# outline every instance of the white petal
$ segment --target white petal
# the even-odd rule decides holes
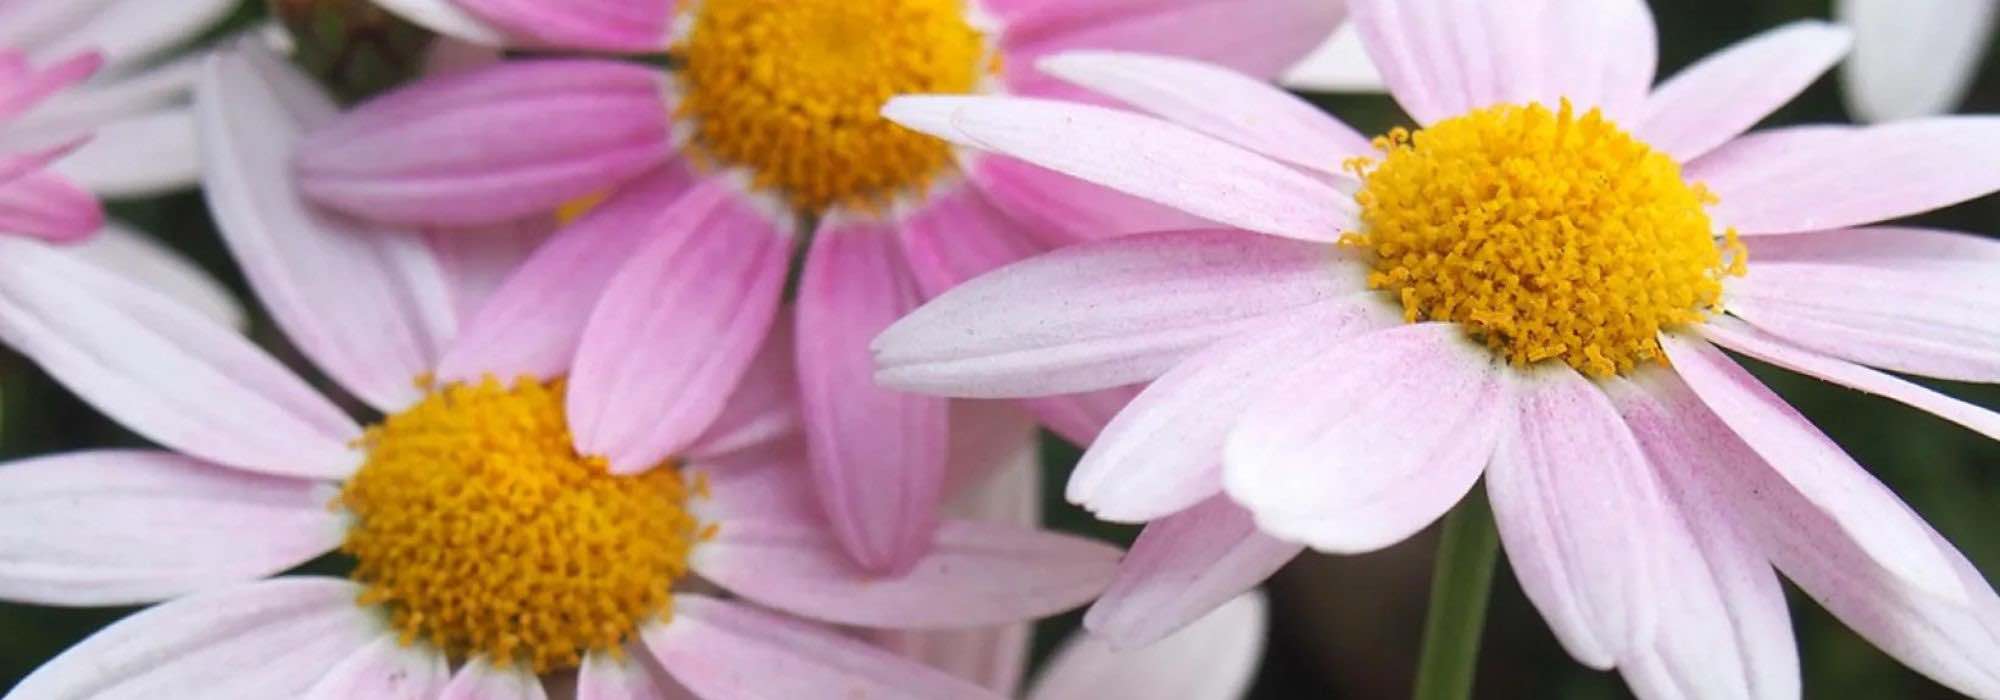
[[[450,674],[445,655],[424,644],[403,645],[397,632],[381,635],[331,668],[303,697],[307,700],[347,700],[365,698],[372,700],[434,700],[447,684]]]
[[[547,700],[547,694],[539,678],[529,670],[517,663],[504,668],[495,666],[487,657],[480,656],[474,658],[457,672],[439,694],[437,700]]]
[[[1339,28],[1323,43],[1285,73],[1279,80],[1280,85],[1294,90],[1340,92],[1381,92],[1386,86],[1380,73],[1374,66],[1353,27],[1350,23]]]
[[[1992,38],[1997,4],[1991,0],[1929,0],[1921,3],[1898,0],[1838,0],[1834,3],[1836,19],[1856,30],[1855,53],[1841,74],[1849,106],[1858,120],[1888,121],[1953,111],[1970,87]]]
[[[1104,698],[1176,698],[1184,700],[1234,700],[1246,693],[1261,662],[1266,641],[1269,605],[1262,593],[1254,591],[1234,599],[1188,627],[1155,644],[1139,649],[1120,651],[1097,639],[1081,635],[1073,636],[1057,650],[1025,696],[1030,700],[1080,700]]]
[[[73,254],[118,276],[137,281],[142,285],[166,295],[219,324],[246,331],[249,322],[247,312],[228,289],[191,260],[151,236],[113,222],[89,240],[69,249]]]

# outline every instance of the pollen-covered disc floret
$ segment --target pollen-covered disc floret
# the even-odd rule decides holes
[[[1578,118],[1566,101],[1555,111],[1539,104],[1501,106],[1473,111],[1414,133],[1398,130],[1375,141],[1384,157],[1349,163],[1364,184],[1358,195],[1362,228],[1343,239],[1374,254],[1370,286],[1398,294],[1408,321],[1451,321],[1466,326],[1479,341],[1519,366],[1558,359],[1592,376],[1610,376],[1663,356],[1656,337],[1663,328],[1698,322],[1718,309],[1724,276],[1742,273],[1746,255],[1733,230],[1717,235],[1704,208],[1715,200],[1704,188],[1686,183],[1676,162],[1619,129],[1595,110]]]
[[[563,412],[563,384],[522,380],[509,387],[491,379],[477,384],[447,386],[365,433],[366,463],[345,486],[338,500],[355,518],[342,549],[358,561],[352,577],[366,587],[361,604],[386,606],[405,643],[423,640],[460,659],[481,653],[502,664],[524,664],[538,671],[576,666],[587,649],[616,650],[645,618],[669,614],[672,585],[685,574],[690,548],[699,536],[697,521],[685,509],[691,490],[672,463],[632,477],[609,475],[603,460],[575,455]]]
[[[968,93],[998,68],[983,34],[968,22],[966,0],[704,0],[694,5],[688,33],[673,51],[682,64],[681,115],[693,125],[693,154],[713,164],[741,166],[751,173],[756,187],[775,191],[802,212],[818,212],[835,205],[874,210],[903,192],[917,192],[952,169],[953,156],[946,142],[905,129],[882,118],[878,112],[892,96],[909,93]]]

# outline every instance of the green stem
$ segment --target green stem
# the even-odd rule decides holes
[[[1490,507],[1482,489],[1470,493],[1446,516],[1435,562],[1421,655],[1413,698],[1417,700],[1464,700],[1470,696],[1475,677],[1481,637],[1498,550],[1498,539]]]

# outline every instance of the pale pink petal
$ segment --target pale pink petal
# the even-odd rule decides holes
[[[1618,662],[1624,674],[1642,696],[1677,697],[1798,698],[1800,693],[1799,662],[1783,588],[1743,521],[1746,516],[1728,495],[1714,493],[1704,474],[1707,469],[1736,465],[1716,464],[1701,423],[1685,417],[1639,384],[1619,377],[1601,383],[1659,476],[1673,508],[1661,511],[1668,519],[1641,525],[1660,535],[1661,583],[1655,586],[1661,616],[1653,645],[1633,650]],[[1650,369],[1647,376],[1668,375],[1664,370]]]
[[[1023,399],[1022,403],[1046,427],[1058,436],[1078,446],[1089,446],[1116,415],[1135,398],[1144,385],[1135,384],[1087,392]]]
[[[1103,49],[1173,55],[1217,64],[1262,80],[1272,79],[1306,55],[1337,27],[1345,15],[1344,2],[1317,0],[1119,0],[1050,0],[1041,2],[989,3],[987,9],[999,16],[1005,29],[998,39],[1013,90],[1034,93],[1046,87],[1046,77],[1028,69],[1040,55],[1075,49]]]
[[[181,105],[108,124],[95,130],[90,141],[74,153],[53,164],[54,173],[99,196],[115,198],[155,196],[193,186],[199,180],[201,164],[197,147],[195,114],[192,108]]]
[[[333,491],[317,482],[252,474],[161,451],[103,450],[72,452],[14,462],[0,468],[0,598],[49,605],[124,605],[155,601],[224,584],[252,580],[287,569],[338,547],[347,527],[342,515],[327,506]]]
[[[142,288],[38,243],[0,239],[0,339],[32,359],[72,391],[130,429],[161,444],[199,458],[271,474],[341,479],[361,461],[351,446],[361,431],[341,410],[244,337],[151,290]]]
[[[1818,21],[1799,21],[1768,31],[1701,60],[1662,84],[1647,100],[1643,115],[1634,132],[1651,146],[1683,162],[1699,157],[1747,130],[1799,94],[1836,63],[1851,45],[1851,34],[1842,28]]]
[[[1979,406],[1890,375],[1798,347],[1734,319],[1725,317],[1710,320],[1698,329],[1702,336],[1722,346],[1751,357],[1813,377],[1898,401],[1958,424],[2000,441],[2000,413]]]
[[[103,64],[103,55],[93,51],[67,56],[51,65],[35,68],[28,66],[26,58],[17,50],[0,48],[0,60],[6,62],[5,71],[0,73],[0,120],[7,120],[17,116],[59,91],[69,88],[91,77]],[[13,42],[0,41],[1,48]]]
[[[1501,371],[1492,355],[1471,342],[1457,325],[1431,323],[1400,326],[1350,338],[1260,388],[1225,439],[1223,483],[1232,499],[1257,515],[1258,526],[1272,536],[1302,542],[1321,551],[1348,553],[1372,551],[1402,541],[1436,520],[1473,488],[1505,427],[1509,406]]]
[[[919,96],[894,98],[883,110],[884,116],[907,127],[964,145],[1010,156],[1235,227],[1280,236],[1330,243],[1355,226],[1356,206],[1351,199],[1310,176],[1230,144],[1165,121],[1115,109],[1049,100],[991,97]]]
[[[664,216],[696,181],[684,163],[677,162],[634,180],[584,217],[556,232],[522,263],[469,319],[438,365],[438,378],[449,381],[473,381],[487,375],[504,378],[523,376],[552,377],[567,375],[591,312],[614,274],[646,243],[667,234],[659,226],[676,220]]]
[[[1921,228],[1881,226],[1791,234],[1757,236],[1743,240],[1756,265],[1785,262],[1839,264],[1917,271],[1968,272],[2000,265],[2000,241],[1979,235]]]
[[[332,378],[379,410],[392,413],[422,398],[418,378],[430,372],[455,327],[448,288],[436,258],[416,231],[374,227],[314,209],[298,195],[290,180],[290,157],[306,131],[334,117],[338,107],[312,81],[288,62],[248,42],[236,51],[217,52],[208,61],[197,89],[203,149],[207,162],[203,188],[222,235],[252,286],[292,342]]]
[[[1155,378],[1193,352],[1236,334],[1269,314],[1361,290],[1365,270],[1330,247],[1228,230],[1207,230],[1139,235],[1072,247],[1013,265],[951,290],[892,326],[874,341],[880,383],[897,388],[989,398],[1069,393],[1114,387]]]
[[[1084,618],[1085,627],[1117,648],[1136,648],[1157,642],[1205,616],[1229,600],[1260,584],[1301,552],[1305,546],[1278,540],[1257,530],[1252,514],[1220,494],[1188,510],[1152,523],[1139,536],[1121,564],[1117,577]]]
[[[1709,211],[1719,225],[1731,227],[1746,235],[1824,230],[1876,222],[1926,212],[1979,197],[2000,189],[2000,170],[1989,166],[2000,159],[2000,116],[1932,118],[1868,127],[1806,126],[1758,132],[1733,141],[1686,165],[1685,177],[1708,187],[1720,199]]]
[[[1038,239],[1056,245],[1103,239],[1129,233],[1215,227],[1215,223],[1187,212],[1009,157],[982,155],[964,165],[968,179],[1001,210],[1019,222]]]
[[[644,644],[674,678],[702,697],[854,697],[919,700],[987,699],[999,697],[966,682],[821,627],[754,608],[709,597],[684,593],[675,595],[673,620],[666,624],[652,624],[640,629]]]
[[[1704,341],[1665,334],[1660,338],[1676,372],[1715,414],[1772,466],[1772,470],[1831,521],[1877,564],[1914,587],[1949,600],[1964,600],[1966,595],[1944,555],[1930,542],[1924,526],[1893,493],[1879,483],[1814,426],[1734,362]]]
[[[719,458],[692,461],[687,468],[689,476],[707,479],[709,486],[707,496],[689,502],[689,510],[703,523],[727,523],[740,520],[823,523],[824,516],[811,480],[802,437],[795,436],[760,445]]]
[[[460,8],[451,0],[372,0],[375,4],[411,23],[447,37],[484,46],[499,46],[510,42],[504,31]]]
[[[813,473],[833,530],[848,553],[866,568],[883,573],[901,571],[920,556],[937,522],[945,471],[948,427],[946,399],[905,393],[875,386],[868,344],[873,337],[919,304],[920,292],[900,252],[896,231],[879,222],[842,220],[822,223],[805,261],[798,292],[796,338],[801,408],[811,451]]]
[[[404,645],[395,633],[382,635],[348,656],[330,669],[301,697],[307,700],[349,700],[363,698],[374,700],[432,700],[438,697],[451,676],[445,655],[423,643]]]
[[[949,517],[1033,526],[1041,524],[1040,461],[1038,435],[1033,417],[1013,402],[964,400],[951,402],[947,482],[943,491],[946,496],[944,512]]]
[[[552,3],[545,0],[451,0],[454,4],[516,36],[525,38],[529,44],[545,47],[648,54],[664,52],[669,42],[671,22],[679,10],[680,0],[570,0]]]
[[[993,627],[958,629],[876,631],[869,636],[875,644],[901,656],[951,674],[958,678],[975,683],[1003,697],[1014,697],[1026,671],[1033,624],[1024,623]]]
[[[474,658],[456,672],[436,697],[440,700],[546,700],[548,696],[539,678],[530,670],[517,663],[504,668],[496,666],[485,656]]]
[[[1178,512],[1218,493],[1222,487],[1222,458],[1227,438],[1245,412],[1283,384],[1295,382],[1299,370],[1350,338],[1401,324],[1400,311],[1372,295],[1357,294],[1274,315],[1266,323],[1226,343],[1220,343],[1186,359],[1149,386],[1110,422],[1083,456],[1067,486],[1066,497],[1105,521],[1144,522]]]
[[[117,73],[138,62],[190,43],[232,12],[238,4],[231,0],[180,0],[169,4],[143,0],[111,0],[107,2],[84,2],[73,0],[54,4],[90,6],[88,17],[76,17],[58,33],[44,35],[44,41],[34,42],[33,53],[44,56],[97,51],[105,57],[107,73]],[[5,17],[4,21],[12,22],[14,17]]]
[[[1382,75],[1374,66],[1360,40],[1358,32],[1352,24],[1344,24],[1312,52],[1288,69],[1277,82],[1281,86],[1294,90],[1321,92],[1355,92],[1378,93],[1386,89]]]
[[[576,700],[691,700],[695,697],[658,670],[636,643],[621,656],[593,650],[586,653],[577,677]]]
[[[554,217],[531,217],[518,221],[470,230],[435,230],[425,232],[424,238],[438,264],[450,294],[453,316],[461,322],[468,321],[481,311],[492,296],[552,235],[556,228]]]
[[[686,451],[687,457],[697,462],[733,461],[742,452],[767,448],[780,441],[803,440],[803,428],[797,397],[798,383],[794,361],[792,309],[781,310],[769,334],[717,417],[708,428]],[[803,471],[806,467],[802,454],[796,466]]]
[[[112,624],[42,665],[10,691],[10,697],[25,698],[289,698],[301,696],[329,671],[387,631],[375,614],[355,604],[362,587],[342,578],[290,577],[220,588],[152,607]]]
[[[514,60],[462,73],[428,79],[360,106],[311,136],[300,147],[296,163],[301,189],[316,201],[365,218],[419,225],[468,226],[496,223],[551,211],[564,202],[610,189],[666,160],[670,152],[667,125],[673,108],[667,104],[660,70],[649,66],[589,59]],[[549,128],[551,124],[586,125],[575,128]]]
[[[635,250],[608,283],[585,328],[572,371],[566,405],[578,452],[606,456],[614,473],[642,472],[689,447],[716,419],[768,334],[776,315],[791,249],[791,236],[723,181],[712,181],[689,193],[655,221],[653,239]]]
[[[1551,107],[1566,98],[1582,108],[1601,107],[1616,120],[1638,109],[1652,83],[1656,59],[1656,39],[1650,11],[1639,0],[1532,0],[1516,3],[1467,2],[1459,0],[1352,0],[1352,11],[1363,42],[1398,102],[1422,125],[1501,103],[1538,103]]]
[[[1523,590],[1548,623],[1563,647],[1581,663],[1601,670],[1653,644],[1666,553],[1656,526],[1671,517],[1655,476],[1635,438],[1602,390],[1569,366],[1557,364],[1514,379],[1513,399],[1516,409],[1512,428],[1496,448],[1486,483],[1500,537]]]
[[[932,195],[898,226],[903,248],[902,255],[925,297],[934,297],[963,282],[1003,266],[1047,251],[1051,246],[1036,237],[1035,233],[993,204],[977,187],[961,187]]]
[[[115,275],[131,280],[170,297],[217,323],[241,330],[248,327],[248,313],[228,289],[192,260],[152,237],[112,221],[88,242],[69,249],[72,254]]]
[[[1245,695],[1262,661],[1268,627],[1269,605],[1262,593],[1254,592],[1237,597],[1170,637],[1143,648],[1122,651],[1101,640],[1081,635],[1073,636],[1057,649],[1026,694],[1027,700],[1078,700],[1102,698],[1179,698],[1185,700],[1234,700]]]
[[[104,224],[104,214],[96,198],[90,193],[50,172],[33,172],[0,182],[0,235],[24,235],[56,243],[70,243],[83,240],[98,231]]]
[[[55,133],[92,129],[148,112],[185,106],[206,55],[194,54],[170,60],[129,73],[106,75],[100,79],[73,86],[51,95],[9,126],[9,130],[18,129],[32,132]]]
[[[755,520],[740,518],[722,522],[713,538],[703,541],[695,550],[689,564],[702,577],[759,604],[818,620],[858,626],[905,629],[951,628],[1000,624],[1052,615],[1086,603],[1103,591],[1118,565],[1119,549],[1093,540],[1007,524],[971,521],[944,521],[927,544],[930,550],[902,574],[873,575],[847,558],[822,521],[781,519]]]
[[[1328,174],[1341,174],[1344,159],[1376,154],[1368,139],[1311,104],[1255,78],[1209,64],[1168,56],[1102,51],[1073,51],[1046,57],[1036,64],[1041,70],[1163,118],[1280,161]]]
[[[1856,31],[1854,53],[1841,74],[1849,110],[1862,121],[1889,121],[1951,112],[1970,89],[1991,40],[1998,4],[1990,0],[1935,0],[1915,4],[1898,0],[1835,0],[1834,17]]]

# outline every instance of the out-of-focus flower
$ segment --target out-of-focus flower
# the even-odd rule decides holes
[[[1994,0],[1835,0],[1835,17],[1855,32],[1854,50],[1841,72],[1850,113],[1863,121],[1889,121],[1951,112],[1963,100],[1993,39],[1992,32],[1999,3]]]
[[[921,555],[938,516],[950,411],[944,399],[885,391],[872,383],[867,339],[925,299],[984,270],[1075,240],[1196,223],[1184,214],[1007,159],[977,157],[880,119],[879,107],[895,94],[911,91],[1082,96],[1080,91],[1031,69],[1039,55],[1081,47],[1158,50],[1210,60],[1272,78],[1326,38],[1344,14],[1343,3],[1309,0],[968,3],[961,0],[715,0],[689,5],[649,2],[387,2],[418,18],[466,10],[532,46],[668,54],[673,69],[599,59],[521,60],[419,84],[366,104],[308,140],[297,161],[301,188],[317,201],[365,219],[434,226],[476,225],[554,210],[565,203],[603,201],[546,244],[467,332],[496,340],[524,323],[551,330],[548,346],[516,345],[523,371],[571,372],[573,401],[602,401],[622,408],[579,427],[579,444],[625,473],[653,465],[692,434],[656,426],[696,422],[719,403],[662,389],[686,382],[728,385],[772,324],[797,245],[812,232],[797,285],[800,385],[818,490],[848,551],[872,570],[899,571]],[[1036,401],[1042,419],[1079,442],[1089,438],[1130,390]]]
[[[986,97],[899,97],[885,112],[902,124],[1170,204],[1232,228],[1149,234],[1075,247],[1005,268],[948,292],[890,328],[874,344],[889,387],[987,399],[1071,392],[1156,380],[1107,427],[1071,479],[1067,495],[1107,520],[1150,523],[1086,624],[1118,643],[1150,642],[1259,581],[1306,546],[1333,553],[1378,550],[1423,529],[1485,477],[1502,539],[1522,587],[1570,654],[1593,668],[1618,668],[1641,696],[1797,696],[1800,681],[1785,601],[1772,565],[1864,636],[1915,669],[1974,696],[2000,696],[2000,598],[1959,552],[1810,423],[1715,347],[1719,345],[1795,371],[1904,402],[1998,438],[1999,415],[1869,367],[1978,383],[2000,379],[2000,243],[1963,233],[1856,226],[1933,209],[2000,190],[2000,119],[1940,118],[1866,128],[1813,126],[1742,134],[1836,62],[1849,44],[1846,31],[1812,22],[1786,26],[1705,59],[1655,88],[1651,14],[1640,1],[1545,0],[1515,13],[1429,0],[1356,0],[1355,22],[1396,98],[1424,127],[1374,141],[1249,77],[1186,60],[1104,52],[1053,56],[1044,68],[1166,118],[1070,103]]]
[[[504,344],[465,348],[454,335],[453,278],[419,238],[306,209],[282,174],[303,131],[334,116],[334,104],[280,59],[252,50],[212,57],[197,88],[210,197],[236,259],[287,334],[333,381],[388,417],[366,429],[250,342],[147,290],[29,241],[0,241],[0,335],[106,414],[171,450],[83,451],[0,466],[0,519],[37,536],[0,542],[0,598],[46,604],[95,605],[168,601],[102,630],[25,678],[10,697],[146,696],[291,697],[542,697],[538,672],[579,668],[581,687],[649,696],[680,686],[700,697],[990,697],[990,692],[783,612],[843,625],[902,628],[992,625],[1049,614],[1088,601],[1109,581],[1118,550],[1087,540],[1003,524],[947,521],[909,573],[891,578],[865,574],[842,554],[811,496],[791,391],[789,339],[775,334],[739,385],[686,388],[725,394],[725,408],[696,427],[699,438],[640,476],[618,476],[574,448],[562,377],[516,373]],[[337,547],[357,562],[350,579],[273,575]],[[486,378],[463,382],[435,372],[437,357],[454,352]]]
[[[101,55],[88,51],[43,67],[35,64],[20,50],[0,48],[0,233],[28,236],[54,242],[74,242],[91,235],[103,224],[104,215],[96,197],[46,168],[53,162],[75,151],[88,140],[87,132],[68,130],[55,135],[24,127],[20,115],[48,101],[52,94],[84,81],[102,65]]]

